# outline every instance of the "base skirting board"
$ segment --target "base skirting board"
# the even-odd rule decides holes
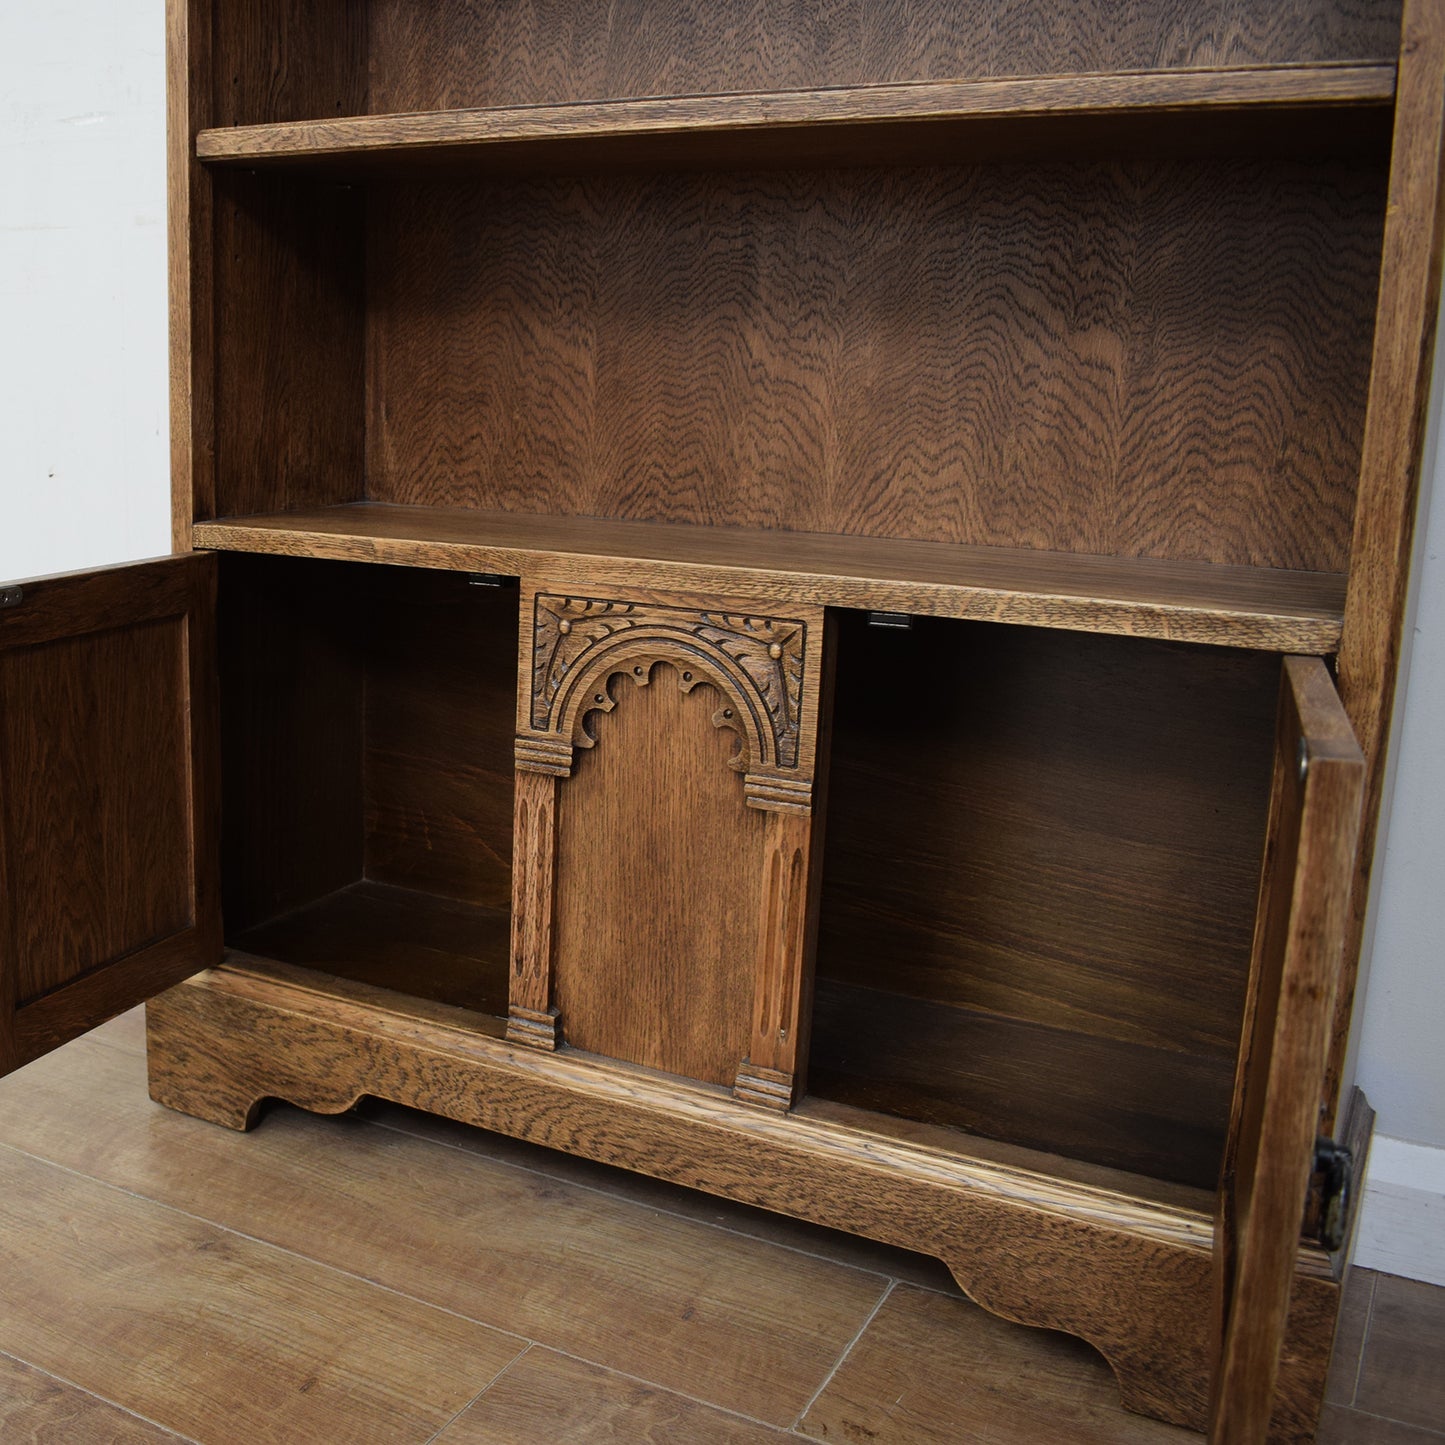
[[[1445,1286],[1445,1148],[1425,1146],[1376,1134],[1373,1140],[1360,1208],[1354,1263],[1370,1269]]]

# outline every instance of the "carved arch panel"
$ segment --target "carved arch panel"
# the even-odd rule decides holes
[[[701,606],[648,596],[609,599],[538,589],[523,617],[523,695],[519,702],[517,815],[512,996],[509,1038],[548,1049],[573,1039],[598,1052],[719,1082],[725,1071],[740,1099],[786,1109],[795,1092],[806,1033],[803,1005],[813,873],[813,791],[823,616],[816,608],[790,617],[728,605]],[[647,1042],[648,1028],[626,1017],[626,993],[633,989],[640,1015],[691,1022],[685,1012],[657,1012],[657,1000],[670,990],[735,1000],[740,957],[749,1003],[723,1029],[738,1057],[727,1068],[699,1042],[691,1064],[686,1044]],[[692,909],[679,914],[674,902],[681,881],[660,865],[650,879],[626,859],[652,819],[628,810],[646,796],[648,809],[669,809],[667,831],[650,839],[654,855],[667,862],[667,838],[695,864]],[[709,844],[700,851],[685,810],[670,809],[672,784],[696,793]],[[707,723],[735,734],[736,745],[723,754],[703,741],[691,703],[706,696]],[[744,779],[735,814],[712,776],[720,761]],[[616,948],[618,894],[636,922],[635,947]],[[587,941],[578,899],[590,896],[608,942]],[[605,968],[614,992],[592,986]],[[663,687],[674,701],[639,693]],[[735,980],[722,989],[710,969]],[[559,1002],[578,1017],[559,1016]]]
[[[621,674],[645,684],[658,662],[673,665],[685,690],[708,681],[727,699],[718,712],[718,725],[734,727],[743,744],[732,765],[745,775],[747,801],[756,808],[805,809],[810,805],[811,760],[802,758],[808,627],[806,620],[724,610],[688,608],[650,601],[612,600],[538,593],[534,602],[531,647],[530,728],[550,739],[549,762],[570,772],[573,748],[594,746],[588,715],[617,705],[609,680]]]

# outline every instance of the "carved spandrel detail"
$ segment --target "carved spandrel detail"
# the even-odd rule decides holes
[[[669,607],[665,605],[539,594],[535,603],[531,720],[533,727],[571,738],[582,717],[595,707],[611,710],[612,700],[606,684],[612,671],[629,670],[645,682],[652,662],[667,662],[679,668],[686,691],[699,680],[694,669],[722,688],[748,715],[737,719],[738,731],[754,756],[738,759],[741,767],[796,767],[799,758],[806,627],[800,620]],[[590,698],[574,696],[583,679],[597,689]],[[617,669],[608,668],[606,660],[615,655]],[[575,742],[590,746],[587,736],[577,736]]]

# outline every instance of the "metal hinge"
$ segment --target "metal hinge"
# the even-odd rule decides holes
[[[1347,1240],[1355,1192],[1354,1163],[1351,1151],[1331,1138],[1320,1137],[1316,1141],[1310,1189],[1307,1231],[1330,1253],[1338,1252]]]
[[[11,585],[0,587],[0,608],[8,608],[18,606],[23,600],[24,594],[22,586]]]

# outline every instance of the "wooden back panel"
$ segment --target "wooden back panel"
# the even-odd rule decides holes
[[[594,716],[595,748],[579,750],[573,776],[558,791],[558,844],[555,937],[555,999],[568,1043],[581,1048],[730,1087],[748,1050],[761,889],[765,814],[744,805],[744,778],[727,764],[739,745],[736,732],[715,726],[714,716],[726,701],[715,688],[703,685],[684,695],[674,668],[659,663],[646,686],[635,687],[624,677],[611,679],[616,712]]]
[[[224,712],[225,802],[223,849],[227,932],[234,935],[366,878],[472,903],[504,908],[510,900],[513,718],[516,678],[516,588],[469,587],[465,574],[269,558],[225,557],[221,590],[221,677]]]
[[[1378,171],[1366,162],[1270,161],[1002,165],[914,170],[555,178],[379,187],[370,200],[367,494],[376,501],[899,537],[1338,572],[1347,560],[1363,413],[1383,200]]]
[[[355,568],[346,564],[223,555],[219,603],[219,665],[223,718],[223,821],[221,846],[225,925],[229,936],[288,912],[359,879],[363,862],[362,724],[363,664],[355,601]]]
[[[1116,0],[1011,0],[1007,3],[957,3],[953,0],[831,0],[826,6],[787,0],[622,0],[604,5],[587,0],[440,7],[407,0],[373,0],[368,11],[370,70],[367,107],[372,113],[624,97],[838,86],[955,78],[1394,58],[1399,5],[1345,0],[1313,5],[1263,0],[1221,0],[1121,3]]]
[[[500,908],[510,906],[513,793],[512,739],[517,669],[516,637],[518,594],[516,585],[472,586],[465,575],[450,572],[402,572],[382,567],[371,580],[366,668],[365,729],[365,875],[370,879]]]
[[[812,1066],[819,1092],[1088,1159],[1212,1187],[1223,1141],[1243,1002],[1267,799],[1278,662],[1263,654],[916,618],[910,633],[866,627],[860,614],[842,614],[818,963],[819,1001]]]

